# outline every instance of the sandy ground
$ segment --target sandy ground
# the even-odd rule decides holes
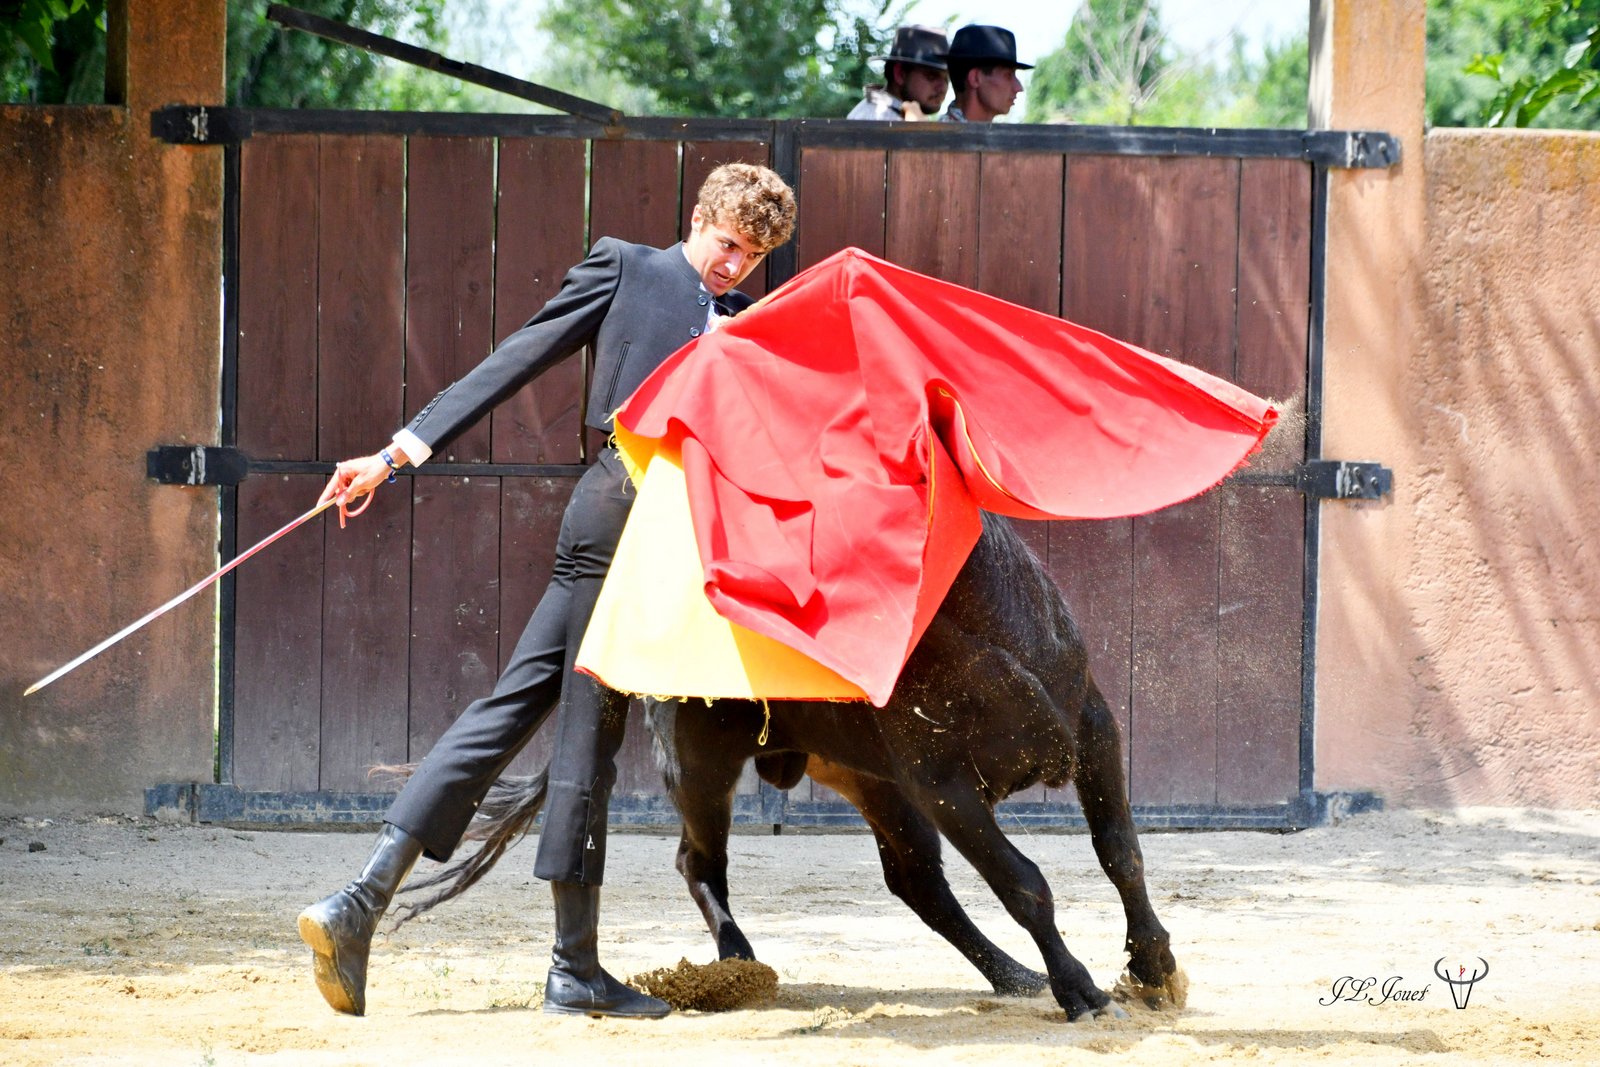
[[[1297,834],[1227,833],[1145,835],[1152,894],[1192,984],[1186,1010],[1155,1012],[1136,1005],[1126,1020],[1067,1023],[1050,996],[1003,1000],[883,888],[874,849],[866,835],[736,836],[733,846],[736,907],[758,952],[781,976],[775,1003],[724,1014],[681,1012],[657,1023],[564,1018],[539,1012],[551,925],[548,891],[531,878],[532,843],[520,845],[482,887],[375,946],[367,1018],[338,1017],[320,1001],[293,921],[299,908],[353,875],[368,850],[369,834],[281,833],[169,825],[129,818],[0,821],[0,1064],[333,1065],[570,1063],[855,1065],[884,1063],[1181,1064],[1212,1062],[1363,1064],[1600,1061],[1600,813],[1476,810],[1450,813],[1384,812]],[[615,834],[605,901],[602,959],[619,976],[714,955],[710,941],[671,864],[675,837]],[[1083,835],[1032,834],[1020,842],[1052,881],[1066,943],[1107,989],[1122,970],[1120,908]],[[952,884],[977,921],[1006,949],[1034,966],[1038,954],[960,859],[948,859]],[[1433,970],[1437,960],[1491,968],[1460,1011]],[[1337,979],[1373,977],[1421,1000],[1329,1000]]]

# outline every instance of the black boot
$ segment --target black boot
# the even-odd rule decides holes
[[[555,1014],[645,1018],[660,1018],[670,1013],[671,1008],[666,1002],[639,992],[621,983],[601,968],[598,961],[597,940],[600,887],[570,882],[551,881],[555,904],[555,940],[545,994],[543,1011]]]
[[[422,852],[422,843],[398,827],[386,823],[371,855],[357,879],[339,891],[305,909],[298,918],[298,930],[303,941],[313,949],[315,983],[326,1001],[337,1011],[359,1016],[364,1014],[366,972],[371,939],[394,894]]]

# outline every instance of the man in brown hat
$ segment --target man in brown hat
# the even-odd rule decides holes
[[[951,85],[955,91],[954,99],[941,119],[948,122],[988,123],[1009,112],[1023,87],[1015,72],[1025,69],[1033,69],[1033,65],[1018,62],[1014,34],[1000,27],[974,24],[960,27],[944,57]]]
[[[934,27],[910,25],[897,28],[890,54],[872,58],[884,62],[884,85],[867,85],[864,99],[849,112],[847,119],[881,121],[929,118],[936,116],[943,103],[949,84],[942,55],[949,46],[945,33]]]

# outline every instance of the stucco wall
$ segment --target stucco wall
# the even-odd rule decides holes
[[[1385,170],[1335,170],[1329,174],[1322,455],[1336,459],[1381,461],[1394,471],[1395,493],[1386,501],[1323,503],[1316,664],[1315,786],[1319,789],[1373,789],[1392,801],[1404,801],[1415,767],[1426,762],[1413,721],[1424,683],[1413,671],[1420,651],[1405,593],[1412,564],[1409,534],[1416,482],[1424,463],[1415,432],[1416,394],[1410,382],[1424,297],[1425,194],[1423,176],[1424,0],[1367,3],[1321,0],[1313,5],[1313,124],[1326,128],[1384,130],[1401,139],[1402,163]]]
[[[1324,456],[1381,460],[1395,470],[1395,495],[1384,503],[1324,503],[1317,663],[1316,788],[1370,789],[1399,805],[1600,806],[1600,612],[1600,562],[1588,531],[1600,509],[1600,483],[1590,471],[1600,438],[1600,307],[1595,300],[1595,250],[1600,228],[1600,139],[1592,135],[1422,129],[1424,51],[1421,0],[1363,3],[1315,3],[1312,18],[1323,39],[1312,116],[1322,126],[1387,130],[1401,137],[1406,161],[1390,171],[1336,172],[1329,178]]]
[[[126,106],[0,108],[0,392],[0,434],[6,442],[0,485],[0,811],[142,810],[142,788],[159,781],[210,780],[214,705],[214,600],[200,599],[31,698],[20,695],[28,684],[204,576],[216,563],[216,491],[159,487],[145,480],[145,450],[158,443],[215,442],[218,419],[221,152],[164,146],[149,137],[149,111],[171,101],[215,103],[221,100],[224,12],[222,0],[175,0],[159,4],[113,2],[108,98]]]
[[[1428,802],[1600,806],[1600,501],[1600,277],[1600,134],[1433,130],[1424,143],[1427,213],[1425,330],[1405,385],[1420,462],[1407,489],[1410,563],[1403,588],[1416,646],[1415,762],[1391,784],[1397,795]]]

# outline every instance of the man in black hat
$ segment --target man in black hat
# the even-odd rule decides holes
[[[943,103],[949,83],[942,55],[948,47],[947,37],[938,28],[909,25],[898,28],[889,55],[871,58],[884,62],[884,85],[867,85],[864,99],[849,112],[846,118],[855,120],[894,121],[936,116]]]
[[[941,121],[987,123],[1009,112],[1023,87],[1016,74],[1018,70],[1033,69],[1033,65],[1018,62],[1014,35],[1008,30],[994,26],[972,24],[964,26],[957,31],[944,57],[955,96]]]

